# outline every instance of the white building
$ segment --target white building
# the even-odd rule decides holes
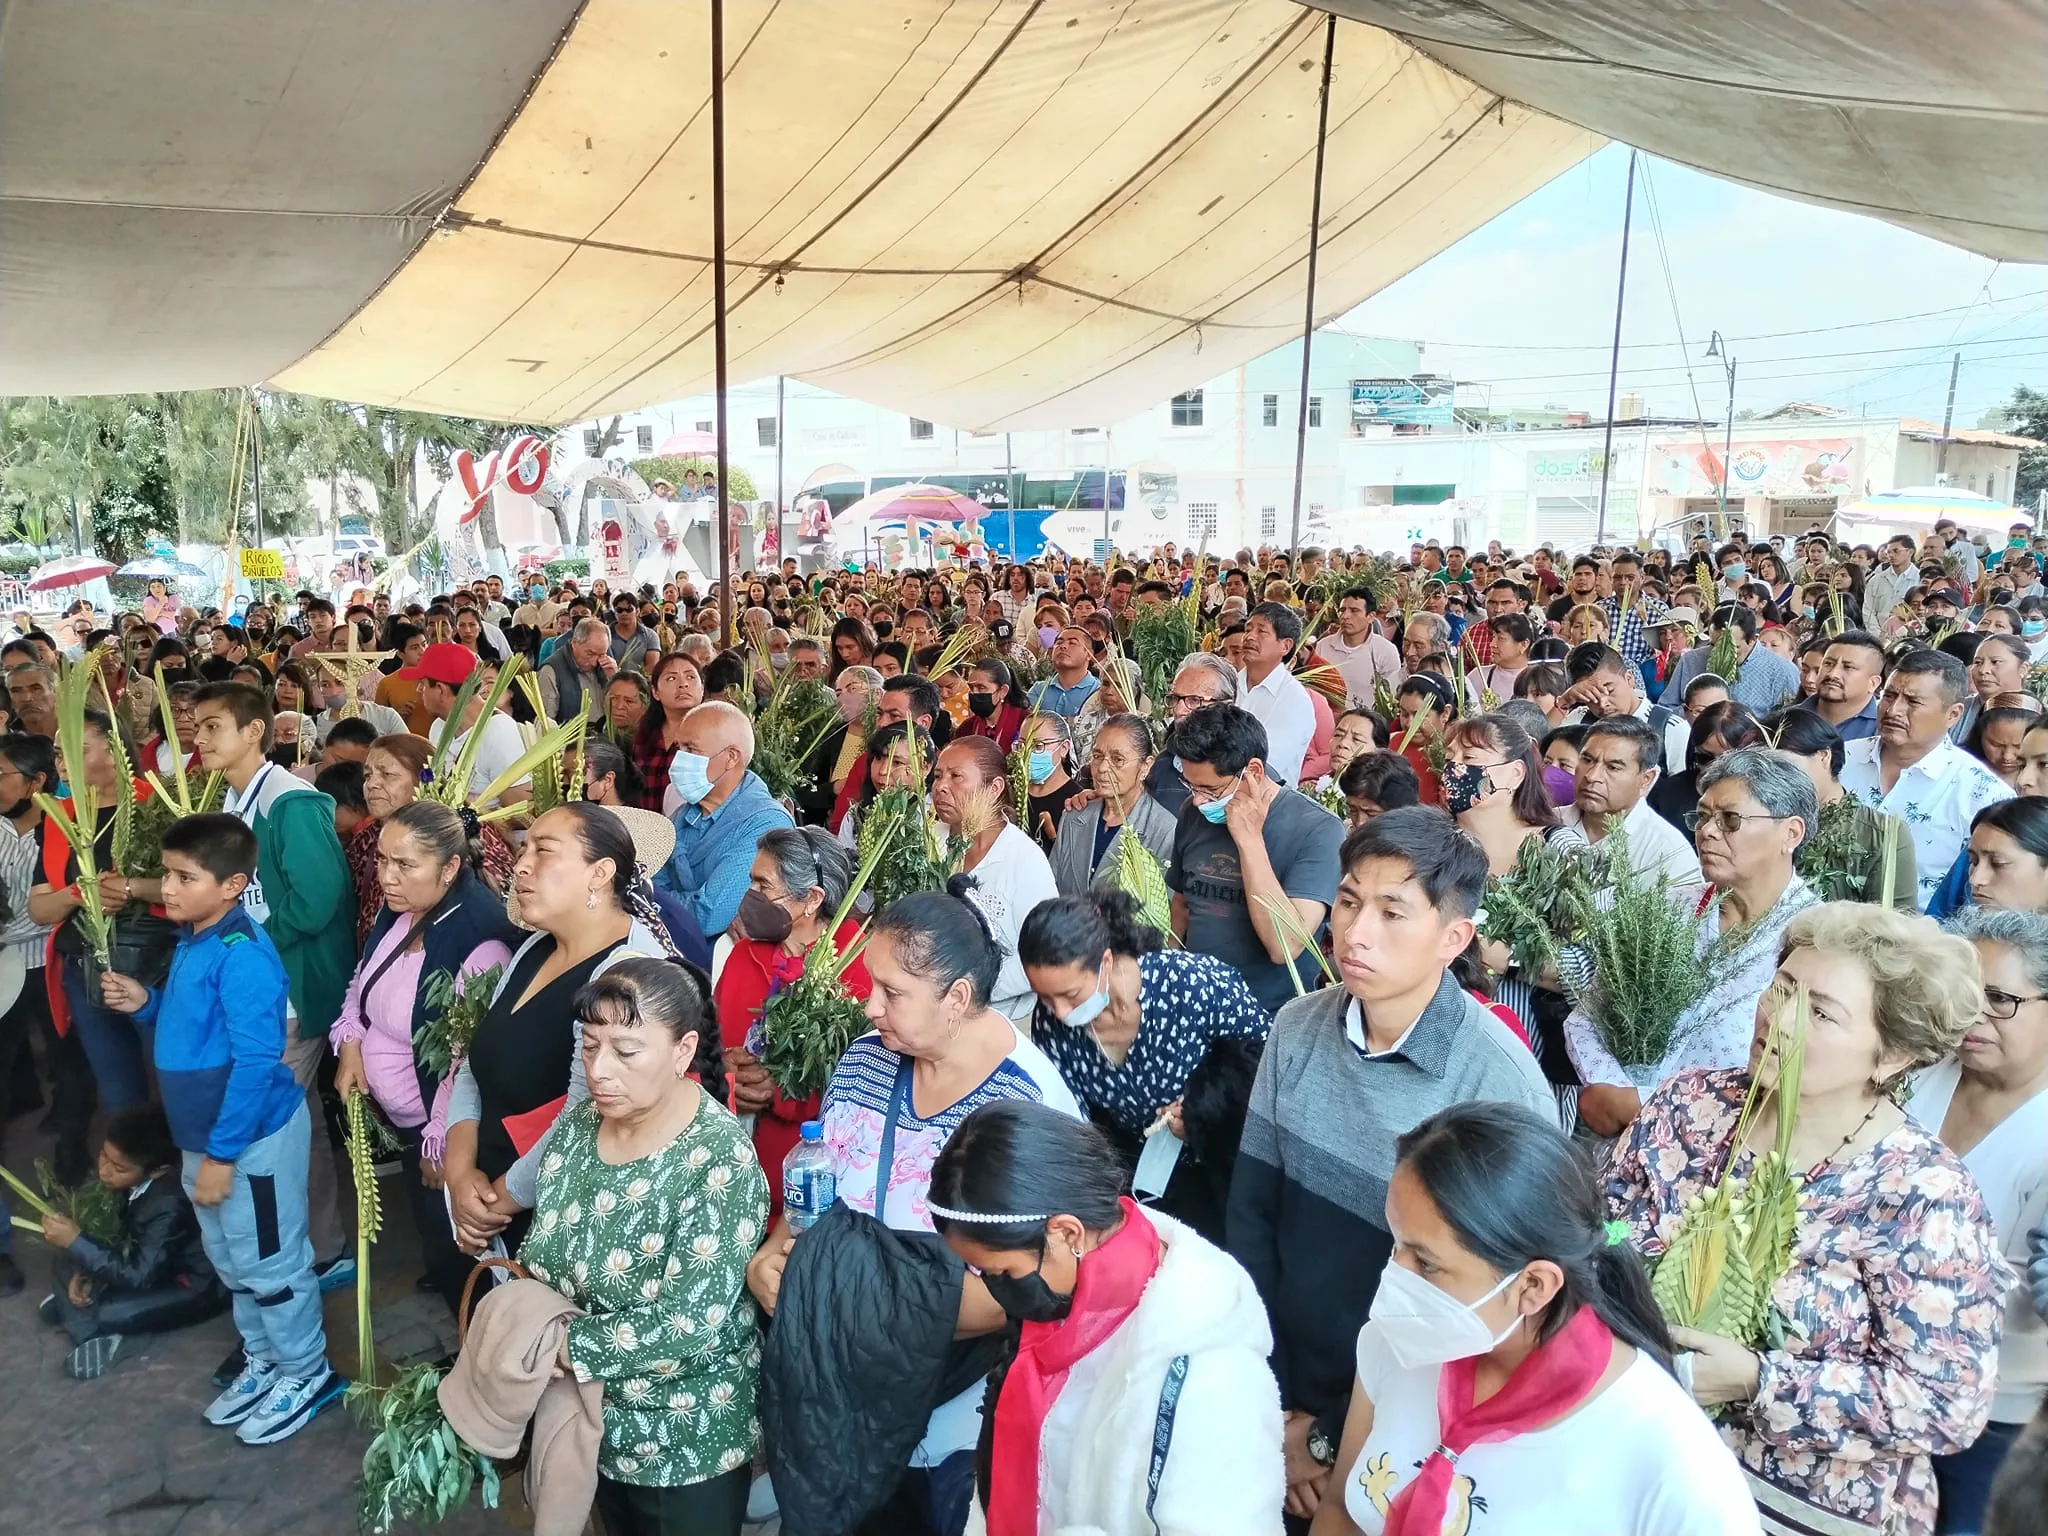
[[[1066,429],[977,434],[867,404],[792,380],[783,389],[779,415],[775,380],[753,382],[728,392],[729,461],[749,474],[762,501],[789,506],[802,491],[823,494],[837,510],[872,488],[913,481],[942,483],[1019,516],[1019,544],[1033,548],[1029,530],[1038,523],[1072,551],[1105,537],[1126,548],[1172,541],[1223,550],[1290,539],[1301,376],[1299,343],[1275,351],[1126,420]],[[1312,352],[1303,482],[1303,542],[1327,542],[1337,535],[1331,517],[1344,504],[1344,453],[1351,426],[1353,380],[1410,381],[1420,370],[1420,344],[1321,331]],[[714,399],[699,396],[623,416],[608,454],[638,457],[654,453],[671,434],[713,431]],[[568,428],[561,449],[568,456],[595,454],[612,424],[609,419]],[[992,547],[1007,543],[1006,521],[1000,510],[983,524]],[[1105,473],[1110,506],[1104,521]]]

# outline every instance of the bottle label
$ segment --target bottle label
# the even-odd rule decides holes
[[[784,1178],[784,1205],[793,1225],[807,1226],[824,1213],[836,1199],[836,1175],[830,1167],[810,1166],[786,1170]]]

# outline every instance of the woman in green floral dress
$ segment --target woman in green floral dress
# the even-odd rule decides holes
[[[554,1286],[585,1311],[567,1330],[568,1361],[579,1379],[603,1382],[604,1430],[596,1505],[610,1536],[738,1536],[761,1432],[755,1405],[760,1350],[756,1311],[745,1287],[745,1268],[765,1229],[768,1189],[747,1132],[690,1074],[706,1031],[701,997],[690,975],[665,959],[632,959],[611,967],[588,984],[574,1001],[589,1099],[563,1112],[539,1171],[535,1218],[518,1257],[534,1278]]]

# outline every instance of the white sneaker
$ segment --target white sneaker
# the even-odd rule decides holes
[[[203,1412],[208,1423],[223,1427],[239,1424],[251,1414],[268,1393],[278,1376],[275,1365],[245,1359],[242,1369]]]
[[[291,1437],[323,1408],[340,1397],[348,1384],[323,1361],[315,1374],[301,1378],[277,1377],[259,1405],[243,1419],[236,1432],[238,1440],[247,1445],[267,1445]]]

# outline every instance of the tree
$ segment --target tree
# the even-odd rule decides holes
[[[2035,440],[2037,446],[2021,451],[2014,480],[2013,499],[2015,506],[2030,508],[2038,504],[2041,493],[2048,490],[2048,394],[2023,386],[2016,386],[2011,399],[1997,414],[1999,418],[1998,430]]]
[[[716,458],[703,456],[682,457],[646,457],[633,461],[633,468],[650,486],[657,477],[680,487],[684,470],[694,470],[700,476],[716,474]],[[749,473],[736,463],[728,460],[728,478],[726,488],[727,498],[750,501],[758,499],[757,488]]]

